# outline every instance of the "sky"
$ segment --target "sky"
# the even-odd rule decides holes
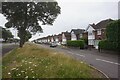
[[[49,26],[47,25],[43,26],[42,24],[43,32],[44,33],[41,33],[34,35],[33,36],[30,40],[30,41],[35,39],[40,38],[45,36],[58,34],[62,32],[69,31],[72,29],[86,29],[88,25],[94,23],[96,24],[102,20],[109,19],[110,19],[110,18],[115,20],[118,19],[118,0],[96,0],[98,1],[92,0],[83,0],[85,1],[81,0],[57,0],[59,5],[61,8],[61,13],[57,18],[53,24],[53,26]],[[1,13],[0,16],[0,26],[4,26],[4,25],[7,21],[3,15]],[[16,38],[17,36],[17,32],[14,28],[10,29],[14,35]]]

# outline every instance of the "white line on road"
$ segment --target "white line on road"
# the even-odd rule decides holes
[[[76,54],[75,55],[83,57],[86,57],[84,55]],[[75,53],[73,53],[69,51],[68,52],[68,53],[73,54]]]
[[[120,65],[119,63],[114,62],[101,59],[97,59],[96,57],[96,61],[97,60],[109,63],[113,64]]]
[[[77,55],[82,57],[86,57],[84,55],[76,54]]]

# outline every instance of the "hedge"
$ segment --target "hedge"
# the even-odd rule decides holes
[[[83,49],[85,44],[84,40],[76,40],[72,41],[70,40],[68,41],[67,42],[67,46],[76,47],[81,47],[79,48]]]
[[[114,21],[113,21],[107,25],[106,32],[107,40],[109,41],[116,42],[120,42],[120,20],[116,20]]]
[[[117,42],[111,42],[107,40],[103,40],[101,41],[100,41],[98,45],[99,47],[99,49],[108,50],[117,51],[118,49],[117,43],[118,44]]]

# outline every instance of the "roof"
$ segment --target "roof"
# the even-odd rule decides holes
[[[115,20],[109,19],[105,19],[107,20],[103,20],[95,25],[94,23],[89,25],[91,26],[95,29],[97,29],[106,28],[109,23]]]
[[[64,34],[68,41],[69,40],[71,39],[71,33],[67,31],[66,32],[62,32],[62,34]]]
[[[83,29],[72,29],[71,32],[73,31],[75,34],[80,34],[84,33],[85,30]]]

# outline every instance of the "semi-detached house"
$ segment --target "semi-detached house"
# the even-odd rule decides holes
[[[106,39],[106,28],[109,23],[113,21],[112,19],[106,19],[108,20],[104,20],[96,24],[92,23],[94,24],[89,24],[86,30],[88,35],[88,45],[91,46],[96,47],[94,48],[98,49],[98,44],[100,40],[102,40]]]
[[[72,29],[70,33],[71,33],[71,40],[81,40],[79,39],[83,38],[83,34],[85,30],[83,29]]]

